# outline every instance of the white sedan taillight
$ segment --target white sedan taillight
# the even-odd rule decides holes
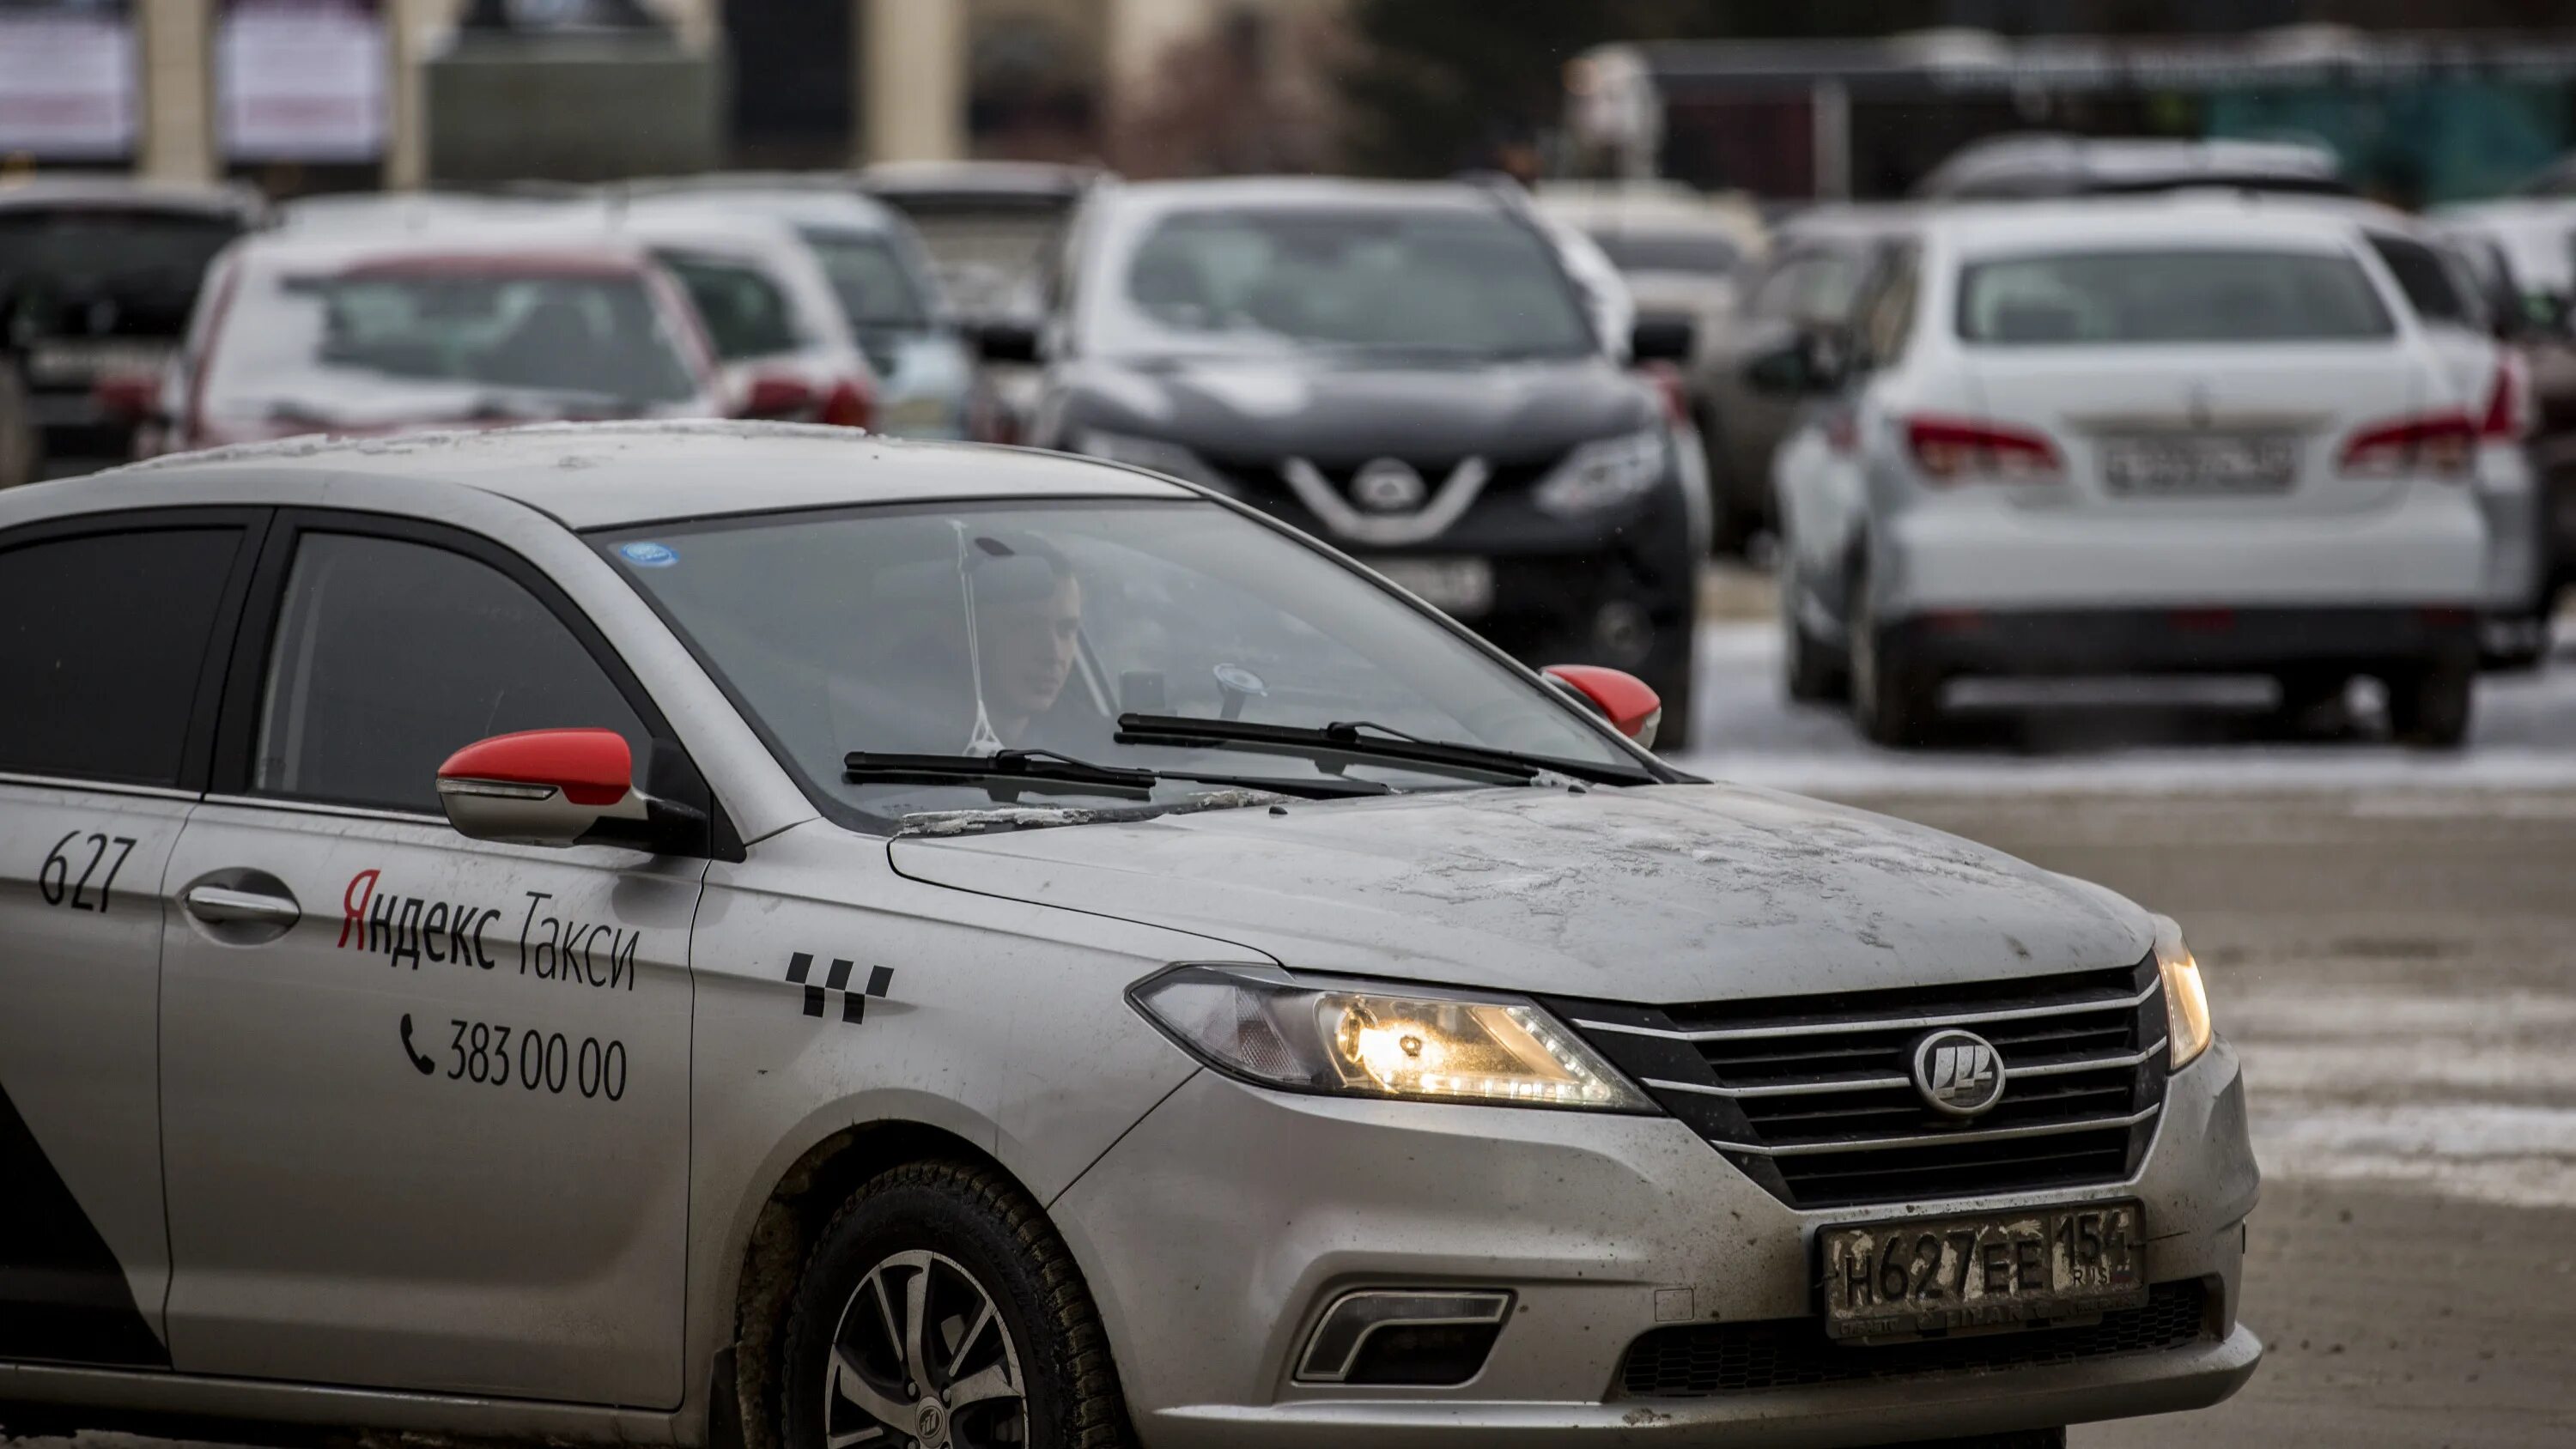
[[[2524,364],[2518,355],[2510,351],[2500,351],[2487,402],[2478,430],[2480,442],[2518,441],[2528,430],[2530,419],[2524,401],[2528,385]]]
[[[2345,444],[2338,458],[2339,471],[2348,476],[2386,478],[2420,472],[2447,481],[2464,481],[2473,475],[2479,428],[2462,412],[2441,412],[2370,424],[2356,431]]]
[[[2056,449],[2044,435],[1977,419],[1917,416],[1904,423],[1907,451],[1926,480],[1939,485],[1978,483],[2055,483],[2063,479],[2063,463]]]

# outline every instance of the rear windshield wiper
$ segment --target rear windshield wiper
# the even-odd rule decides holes
[[[1168,779],[1311,798],[1333,798],[1391,793],[1387,787],[1371,782],[1328,778],[1302,780],[1107,766],[1044,749],[1004,749],[992,755],[899,754],[853,751],[845,756],[843,778],[850,783],[983,784],[996,798],[1013,799],[1025,791],[1044,793],[1108,793],[1146,799],[1155,785]]]
[[[1129,713],[1118,716],[1118,743],[1232,748],[1326,759],[1399,762],[1454,773],[1489,776],[1516,783],[1531,783],[1547,772],[1599,783],[1625,785],[1656,784],[1655,777],[1642,769],[1529,755],[1491,747],[1429,740],[1368,721],[1336,721],[1316,728],[1196,717]]]

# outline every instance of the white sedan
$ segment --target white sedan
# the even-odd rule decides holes
[[[1774,385],[1824,394],[1775,461],[1787,526],[1782,571],[1789,693],[1804,699],[1846,694],[1864,732],[1885,744],[1916,743],[1932,728],[1946,680],[1969,674],[2198,672],[2276,675],[2289,707],[2339,698],[2354,675],[2379,676],[2400,738],[2456,746],[2468,726],[2481,614],[2497,587],[2479,481],[2489,431],[2519,426],[2491,395],[2515,380],[2459,367],[2457,340],[2427,325],[2350,210],[2218,195],[1936,212],[1863,301],[1849,355],[1783,354]]]

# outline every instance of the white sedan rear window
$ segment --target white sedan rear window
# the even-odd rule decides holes
[[[2187,343],[2257,343],[2364,340],[2392,336],[2394,323],[2364,271],[2350,256],[2329,253],[2234,249],[2129,250],[2025,256],[1971,263],[1962,269],[1957,308],[1957,333],[1964,342],[2004,346],[2085,346]]]

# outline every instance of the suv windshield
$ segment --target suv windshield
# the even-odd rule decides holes
[[[2193,250],[2130,250],[2017,257],[1969,264],[1960,273],[1957,333],[1966,342],[2008,346],[2341,341],[2387,338],[2394,333],[2393,321],[2359,263],[2348,255],[2317,252],[2197,249]]]
[[[1320,759],[1296,750],[1229,748],[1206,741],[1120,742],[1122,714],[1306,728],[1361,721],[1429,741],[1475,745],[1579,765],[1644,770],[1557,697],[1531,686],[1447,627],[1313,549],[1207,501],[1099,501],[890,507],[650,526],[600,537],[602,550],[665,615],[821,808],[847,825],[880,830],[920,813],[988,809],[1001,802],[981,782],[844,779],[851,752],[946,756],[1038,749],[1099,766],[1194,774],[1123,792],[1056,783],[1021,804],[1182,805],[1209,793],[1208,776],[1299,791],[1328,787],[1441,789],[1494,784],[1496,779],[1391,760]]]
[[[1650,231],[1602,228],[1588,234],[1622,273],[1677,272],[1723,275],[1733,272],[1743,261],[1741,250],[1730,238],[1712,232]]]
[[[1114,266],[1114,306],[1099,310],[1101,351],[1125,355],[1185,354],[1314,345],[1452,352],[1475,356],[1576,356],[1594,348],[1580,301],[1553,251],[1533,228],[1494,212],[1457,208],[1274,208],[1184,210],[1162,217]]]
[[[921,329],[931,324],[930,305],[889,237],[879,234],[809,227],[800,233],[823,267],[852,329],[862,332],[885,329]]]
[[[244,278],[210,358],[205,407],[213,415],[274,419],[306,415],[330,421],[434,421],[452,407],[460,418],[527,410],[530,416],[615,415],[693,399],[698,385],[670,329],[671,318],[639,275],[621,270],[466,268],[441,263],[413,269],[372,264],[328,274],[263,272]]]
[[[115,207],[83,208],[30,208],[0,211],[0,304],[11,308],[13,325],[31,335],[94,334],[175,338],[181,333],[208,264],[242,229],[232,218]]]

